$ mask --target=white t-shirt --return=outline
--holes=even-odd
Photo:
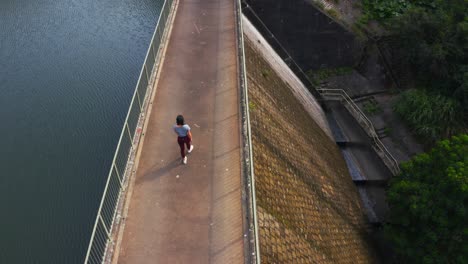
[[[190,130],[190,129],[189,125],[186,124],[182,126],[174,125],[173,127],[174,131],[178,134],[179,137],[183,137],[187,136],[187,135]]]

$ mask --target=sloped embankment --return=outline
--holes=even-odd
[[[375,263],[376,259],[369,242],[366,230],[366,218],[356,189],[347,170],[346,165],[336,145],[307,113],[284,82],[274,73],[262,57],[252,48],[252,44],[246,41],[246,53],[249,93],[249,101],[251,120],[257,197],[260,244],[262,263]]]

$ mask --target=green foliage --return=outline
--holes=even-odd
[[[409,9],[417,7],[434,8],[436,7],[436,2],[438,1],[432,0],[363,0],[363,15],[362,20],[367,21],[371,19],[377,20],[383,22],[391,18],[397,17],[405,13]]]
[[[400,15],[407,9],[410,4],[409,1],[401,0],[363,0],[364,14],[365,20],[369,19],[382,20],[390,18],[396,16]]]
[[[335,9],[326,9],[326,11],[328,14],[329,15],[333,18],[339,18],[340,14],[339,16],[338,10],[337,12]]]
[[[307,74],[311,79],[318,81],[326,80],[327,79],[334,76],[339,76],[348,74],[352,72],[354,68],[348,67],[340,67],[338,68],[325,68],[315,71],[308,71]]]
[[[417,84],[424,87],[433,94],[442,95],[438,98],[449,104],[444,110],[443,114],[438,114],[440,118],[449,117],[444,126],[449,129],[453,126],[455,113],[453,111],[460,111],[459,119],[461,123],[468,124],[468,4],[467,0],[434,0],[431,5],[411,7],[402,15],[393,19],[391,29],[394,35],[393,39],[396,44],[395,50],[399,51],[407,60],[413,74],[416,78]],[[450,131],[441,131],[437,133],[428,132],[423,134],[450,135]],[[442,108],[442,103],[438,103],[437,107]],[[426,106],[428,111],[431,106]],[[448,97],[454,100],[446,99]]]
[[[356,21],[354,25],[359,28],[365,28],[365,27],[368,23],[370,19],[368,14],[364,14],[362,15],[361,15],[357,21]]]
[[[350,26],[352,31],[355,35],[358,42],[364,44],[368,40],[366,34],[364,30],[366,26],[367,25],[359,20]]]
[[[393,129],[390,127],[385,127],[384,130],[384,134],[386,135],[390,135],[392,133]]]
[[[249,108],[250,110],[254,110],[258,107],[257,106],[254,102],[250,101],[249,104]]]
[[[376,101],[372,100],[371,101],[367,101],[363,104],[363,108],[366,113],[370,115],[373,115],[382,112],[382,109]]]
[[[326,9],[325,8],[325,5],[321,2],[314,2],[317,7],[322,10]]]
[[[420,136],[426,141],[432,142],[452,135],[460,132],[463,128],[464,123],[463,122],[464,115],[461,107],[458,101],[452,98],[430,93],[422,89],[414,89],[403,92],[395,105],[395,110],[408,125],[414,130],[416,134]]]
[[[388,222],[385,226],[385,234],[392,243],[400,259],[397,263],[468,263],[468,249],[467,245],[468,233],[467,215],[468,197],[468,135],[461,135],[448,140],[441,141],[430,152],[418,155],[409,162],[402,164],[402,173],[392,179],[387,193],[387,197],[390,208],[390,214]]]
[[[412,66],[414,72],[419,81],[427,87],[433,87],[445,94],[451,96],[456,89],[463,84],[463,78],[459,78],[468,72],[468,3],[464,0],[437,1],[438,9],[416,8],[411,8],[403,15],[397,18],[393,19],[391,29],[394,34],[393,38],[398,47],[407,57]]]

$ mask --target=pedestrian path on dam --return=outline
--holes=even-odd
[[[113,260],[118,263],[244,263],[244,244],[241,176],[241,165],[238,68],[236,32],[235,1],[229,0],[179,0],[167,48],[156,86],[155,96],[149,110],[149,116],[136,174],[134,179],[121,242],[117,249],[118,257]],[[178,114],[184,115],[186,123],[192,128],[194,150],[188,157],[187,165],[182,164],[177,139],[172,127]]]

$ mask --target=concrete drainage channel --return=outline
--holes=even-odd
[[[336,120],[331,111],[329,111],[326,116],[333,134],[335,141],[339,147],[342,153],[344,159],[346,163],[353,181],[355,182],[366,212],[370,223],[378,226],[383,216],[377,216],[375,208],[377,204],[374,199],[372,199],[366,190],[365,182],[367,181],[360,168],[349,146],[349,139],[345,135],[342,129]],[[381,207],[385,207],[384,204],[379,203],[378,206]]]

